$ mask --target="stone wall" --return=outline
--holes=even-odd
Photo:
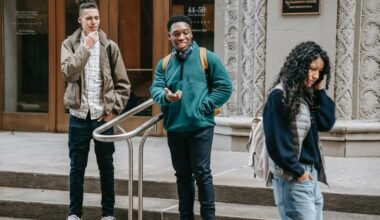
[[[362,4],[360,19],[360,39],[358,47],[359,53],[359,58],[358,63],[359,69],[357,82],[355,82],[358,89],[357,94],[358,99],[357,106],[358,111],[357,115],[357,119],[380,120],[380,1],[374,0],[362,0]]]
[[[333,66],[329,94],[336,103],[336,115],[338,120],[336,125],[331,132],[322,134],[321,139],[325,144],[328,152],[335,156],[360,156],[367,155],[380,156],[380,139],[380,1],[374,0],[326,0],[321,2],[321,15],[308,15],[286,16],[280,14],[281,1],[253,0],[224,0],[224,30],[223,55],[225,64],[232,77],[234,89],[232,97],[224,108],[221,117],[216,118],[217,125],[215,131],[216,139],[222,138],[224,142],[230,140],[229,148],[245,150],[241,143],[248,138],[249,124],[252,117],[261,115],[265,99],[265,94],[273,84],[274,79],[283,64],[285,57],[294,46],[302,41],[311,40],[316,41],[327,51]],[[222,47],[220,43],[214,47]]]

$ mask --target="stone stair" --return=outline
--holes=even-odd
[[[68,202],[68,193],[64,191],[35,189],[25,189],[0,187],[0,193],[3,195],[0,204],[3,208],[0,214],[5,215],[19,217],[25,217],[37,219],[63,219],[67,216]],[[232,220],[233,219],[278,219],[276,211],[273,207],[241,205],[222,203],[217,203],[218,211],[217,210],[218,219]],[[177,204],[177,200],[144,197],[144,219],[178,219]],[[84,219],[98,219],[101,214],[99,202],[100,200],[100,194],[86,193],[84,205]],[[119,219],[127,219],[128,211],[128,196],[116,196],[115,216]],[[134,198],[134,206],[137,206],[137,198]],[[138,210],[134,210],[134,217],[136,218]],[[197,206],[195,211],[199,214],[199,207]],[[255,211],[253,217],[246,217],[251,215]],[[33,212],[28,212],[28,210],[33,210]],[[13,213],[19,213],[16,215]]]
[[[4,217],[0,217],[0,220],[34,220],[32,219],[18,218]]]
[[[65,219],[68,213],[69,194],[68,189],[68,175],[67,138],[61,134],[34,134],[28,133],[22,134],[18,137],[5,135],[0,132],[0,197],[0,215],[5,219]],[[326,158],[331,187],[321,186],[325,198],[324,213],[325,219],[342,220],[360,219],[369,220],[380,220],[380,188],[379,184],[380,158],[361,158],[357,159],[339,158]],[[279,219],[277,210],[274,206],[272,190],[264,186],[263,182],[257,179],[253,179],[251,168],[246,165],[247,155],[243,152],[212,151],[212,168],[214,176],[217,219],[228,220]],[[164,220],[179,219],[175,181],[168,151],[163,138],[152,138],[147,140],[144,167],[144,183],[143,187],[144,201],[143,219],[154,220]],[[117,144],[115,159],[115,190],[117,195],[115,214],[118,219],[127,219],[128,209],[128,173],[127,148],[121,144]],[[93,151],[91,150],[85,180],[84,219],[92,220],[100,218],[100,199],[99,178]],[[134,219],[137,219],[137,197],[134,201]],[[195,212],[199,219],[199,207],[196,202]],[[134,167],[136,179],[137,161]],[[134,189],[137,189],[137,183],[134,179]],[[134,191],[134,196],[138,194]]]
[[[68,176],[51,174],[8,172],[2,171],[0,175],[0,216],[7,216],[17,218],[44,219],[64,219],[67,215],[69,197],[68,188]],[[224,185],[216,185],[215,190],[217,205],[217,218],[222,220],[243,219],[251,220],[256,219],[279,219],[276,209],[273,205],[272,189],[264,187],[244,187]],[[325,199],[325,209],[324,213],[325,219],[380,219],[380,197],[331,193],[324,193]],[[176,187],[174,182],[152,181],[144,181],[144,208],[143,213],[144,219],[178,219]],[[100,215],[100,198],[99,179],[95,177],[86,177],[85,186],[84,219],[97,219]],[[116,179],[115,182],[117,198],[116,197],[115,216],[119,219],[127,219],[128,211],[127,180]],[[134,218],[137,218],[137,198],[134,194]],[[199,208],[197,203],[195,211],[199,216]],[[136,180],[133,185],[137,186]]]

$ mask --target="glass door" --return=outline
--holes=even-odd
[[[131,97],[129,103],[133,107],[151,98],[149,89],[153,80],[155,66],[159,59],[168,54],[168,44],[166,28],[166,22],[169,15],[169,5],[170,1],[164,0],[141,0],[127,1],[119,0],[117,4],[112,5],[108,8],[114,8],[118,9],[109,13],[109,33],[116,33],[113,37],[118,44],[122,54],[127,71],[132,87]],[[121,126],[127,131],[135,128],[151,118],[152,116],[160,113],[160,106],[154,106],[131,118]],[[163,132],[162,123],[160,123],[157,128],[155,135],[162,135]]]
[[[63,104],[63,97],[66,85],[61,74],[60,54],[62,41],[78,27],[78,7],[75,0],[0,0],[0,58],[0,117],[0,130],[12,130],[51,131],[66,132],[68,128],[69,115]],[[106,32],[109,38],[116,42],[121,50],[132,85],[132,91],[131,106],[135,106],[150,98],[149,88],[151,84],[156,63],[169,52],[166,28],[166,23],[169,16],[170,7],[170,1],[164,0],[136,0],[132,1],[112,0],[97,0],[101,18],[101,29]],[[125,123],[123,127],[128,130],[137,126],[160,112],[159,106],[154,106]],[[159,125],[157,134],[162,134],[162,125]]]
[[[117,43],[121,51],[124,62],[132,87],[131,97],[129,101],[129,108],[133,107],[149,99],[150,95],[149,89],[153,78],[153,70],[157,61],[168,52],[167,47],[167,40],[166,29],[162,29],[164,23],[169,14],[169,4],[167,0],[139,0],[129,1],[117,0],[113,1],[107,0],[98,0],[100,15],[100,28],[105,31],[110,39]],[[77,21],[78,15],[78,7],[74,0],[65,0],[57,3],[57,20],[64,22],[64,25],[58,26],[57,35],[57,50],[59,55],[62,41],[77,28],[80,26]],[[62,78],[61,73],[57,72],[57,131],[62,132],[67,131],[69,115],[63,104],[63,96],[66,84]],[[131,118],[121,126],[126,130],[130,130],[142,124],[160,111],[158,107],[154,106],[136,116]],[[60,71],[60,57],[58,54],[56,69]],[[159,126],[157,134],[162,133],[162,126]],[[155,35],[152,33],[160,33]]]
[[[78,22],[79,12],[79,7],[76,0],[59,0],[57,3],[57,21],[60,21],[59,25],[57,25],[57,46],[56,44],[57,52],[56,64],[57,72],[57,77],[56,110],[56,131],[61,132],[67,132],[69,123],[69,110],[64,107],[63,98],[65,90],[67,84],[66,84],[60,71],[61,67],[60,55],[61,51],[61,45],[64,40],[69,36],[77,29],[81,27]],[[96,0],[99,7],[101,24],[101,28],[108,25],[107,23],[103,23],[103,16],[106,17],[108,13],[108,11],[103,12],[102,10],[105,0]]]
[[[0,1],[2,13],[2,46],[1,44],[2,60],[1,64],[2,72],[2,85],[0,94],[2,98],[2,102],[0,111],[1,115],[1,128],[7,130],[44,130],[46,131],[54,129],[54,107],[51,103],[50,91],[55,91],[55,86],[53,82],[51,85],[51,75],[55,72],[54,65],[50,64],[55,61],[54,51],[55,47],[52,47],[55,39],[50,37],[54,35],[54,31],[51,27],[55,20],[53,16],[55,1],[41,0],[13,0],[11,1]]]
[[[131,84],[131,94],[129,102],[129,108],[139,105],[150,98],[150,94],[149,89],[152,82],[152,53],[153,19],[152,15],[153,5],[153,0],[137,0],[133,1],[119,1],[118,14],[118,32],[117,36],[119,45]],[[152,108],[149,108],[128,120],[128,123],[124,123],[123,126],[127,131],[138,126],[152,116]]]
[[[185,15],[191,18],[192,22],[192,27],[193,39],[197,42],[199,46],[205,47],[210,50],[214,51],[214,16],[215,0],[194,0],[190,1],[184,0],[172,0],[171,11],[171,15]]]

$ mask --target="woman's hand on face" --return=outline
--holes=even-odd
[[[316,91],[321,90],[324,88],[324,80],[319,81],[321,82],[315,84],[314,87],[314,88]]]

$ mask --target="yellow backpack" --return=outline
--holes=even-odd
[[[206,74],[206,70],[208,69],[208,64],[206,52],[206,48],[202,47],[200,47],[200,54],[201,64],[204,71]],[[162,69],[165,73],[166,71],[167,65],[171,57],[172,53],[171,53],[164,57],[162,64]],[[214,113],[214,115],[217,115],[222,111],[221,108],[215,108]],[[206,79],[208,78],[207,76]]]

